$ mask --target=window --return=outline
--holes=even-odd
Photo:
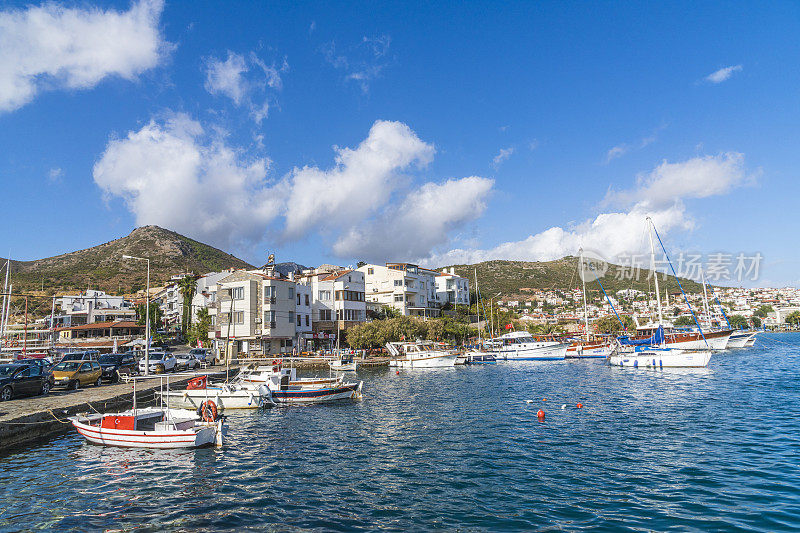
[[[335,294],[336,300],[339,301],[345,300],[346,301],[364,301],[364,293],[355,291],[344,290],[346,291],[336,291]]]
[[[374,273],[374,269],[372,268],[368,268],[368,273],[369,275],[373,275]]]
[[[31,366],[29,369],[29,374],[31,377],[40,376],[41,374],[41,368],[38,366]]]
[[[402,287],[403,285],[403,280],[394,280],[394,286],[397,287]]]
[[[305,325],[307,328],[310,324],[310,319],[309,315],[305,315]]]
[[[294,299],[294,287],[289,287],[288,290],[288,298],[292,299],[293,297]]]
[[[397,294],[395,295],[394,296],[394,301],[397,302],[402,302],[404,298],[403,294]]]
[[[405,280],[405,283],[406,287],[414,288],[414,284],[413,280]]]
[[[330,301],[331,299],[331,291],[325,290],[320,290],[318,294],[318,299],[322,301]]]
[[[275,327],[275,311],[273,310],[271,311],[265,311],[264,314],[264,319],[265,327]]]
[[[237,311],[233,313],[233,324],[243,324],[244,322],[244,311]]]
[[[320,320],[323,321],[330,321],[331,319],[331,310],[329,309],[320,309]]]
[[[289,323],[293,323],[294,321],[294,312],[290,311],[289,310],[288,317],[289,319]]]
[[[231,296],[233,300],[240,300],[244,299],[244,287],[234,287],[232,288],[231,289]]]
[[[297,302],[296,302],[298,306],[301,305],[301,295],[299,294],[297,294]]]
[[[305,294],[305,306],[309,306],[310,305],[309,300],[309,295],[307,294]]]
[[[302,317],[299,313],[297,316],[297,320],[296,322],[297,326],[302,326]]]
[[[266,285],[264,287],[264,291],[265,303],[268,298],[274,298],[276,295],[276,286]]]
[[[83,372],[88,372],[91,370],[91,366],[89,363],[85,363],[81,366],[80,371]]]

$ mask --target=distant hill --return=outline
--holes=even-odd
[[[158,226],[144,226],[133,230],[129,235],[94,247],[47,258],[30,261],[11,261],[11,281],[14,286],[14,292],[40,290],[43,286],[46,293],[74,290],[98,289],[113,293],[130,293],[144,288],[146,284],[146,262],[122,259],[123,254],[151,258],[151,286],[163,285],[172,275],[184,272],[204,273],[229,268],[255,268],[248,263],[228,253]]]
[[[468,278],[473,288],[476,268],[481,293],[488,298],[500,292],[501,298],[524,300],[531,296],[531,291],[537,289],[563,289],[579,288],[581,283],[578,273],[578,257],[568,256],[554,261],[537,262],[495,260],[478,263],[474,265],[451,265],[443,268],[454,268],[457,274]],[[616,279],[620,267],[616,265],[609,265],[608,272],[599,279],[610,295],[622,289],[636,289],[644,292],[648,292],[648,278],[650,271],[646,269],[641,270],[639,279]],[[662,296],[665,288],[671,293],[679,292],[678,284],[671,275],[665,282],[663,276],[659,275],[659,282]],[[690,280],[681,278],[681,284],[688,293],[702,292],[702,285]],[[587,292],[597,292],[601,290],[597,281],[587,282]],[[650,278],[650,287],[654,283]]]

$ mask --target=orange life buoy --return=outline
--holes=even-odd
[[[198,413],[203,421],[208,422],[213,422],[217,420],[217,415],[218,413],[216,404],[211,400],[207,400],[202,403],[198,409]]]

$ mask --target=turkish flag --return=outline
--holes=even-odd
[[[505,327],[505,329],[509,330],[512,329],[512,324],[507,324]]]

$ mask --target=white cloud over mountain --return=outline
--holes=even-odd
[[[683,199],[700,198],[727,193],[733,188],[751,181],[753,177],[746,174],[743,154],[731,152],[713,156],[696,157],[679,163],[663,162],[649,173],[637,177],[637,187],[631,190],[609,194],[603,204],[613,204],[625,209],[599,214],[593,218],[567,228],[555,226],[519,241],[505,242],[488,249],[453,249],[445,253],[422,256],[419,262],[431,266],[476,262],[495,259],[541,261],[554,259],[576,253],[579,247],[595,251],[609,259],[624,253],[639,253],[646,242],[643,238],[646,217],[651,216],[662,235],[679,230],[692,230],[694,223],[684,204]]]
[[[158,65],[171,47],[162,37],[158,25],[164,2],[160,0],[141,0],[123,12],[93,8],[67,8],[51,3],[19,9],[0,10],[0,112],[13,111],[31,102],[40,91],[58,89],[87,89],[95,86],[107,77],[116,76],[132,80],[145,71]]]
[[[315,166],[297,167],[279,180],[268,180],[269,159],[249,157],[242,151],[230,146],[223,134],[212,128],[205,128],[186,114],[175,114],[162,121],[152,121],[139,130],[110,141],[94,168],[94,180],[107,196],[123,198],[139,225],[157,224],[222,247],[244,248],[261,242],[268,234],[284,240],[297,240],[318,232],[335,241],[333,252],[341,257],[379,260],[393,248],[394,254],[425,255],[449,241],[449,234],[482,214],[494,180],[474,176],[437,182],[417,182],[410,172],[425,168],[432,160],[436,149],[422,140],[406,125],[399,122],[375,121],[365,139],[354,148],[335,148],[335,164],[326,170]]]

